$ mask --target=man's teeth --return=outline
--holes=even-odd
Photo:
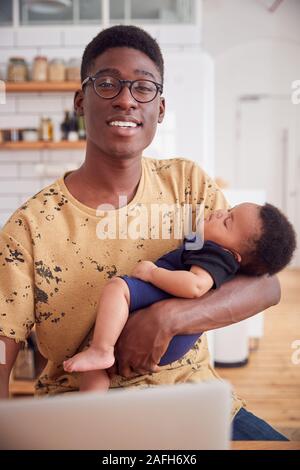
[[[129,121],[111,121],[113,122],[109,122],[110,127],[111,126],[122,127],[132,127],[134,128],[138,126],[137,123]]]

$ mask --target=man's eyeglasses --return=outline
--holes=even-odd
[[[104,99],[112,99],[119,95],[124,87],[127,85],[133,98],[138,102],[143,103],[147,103],[152,101],[156,98],[157,94],[163,92],[163,87],[162,85],[151,80],[120,80],[116,78],[108,76],[96,76],[92,77],[88,76],[81,84],[82,88],[87,84],[89,80],[92,80],[95,92],[99,96]]]

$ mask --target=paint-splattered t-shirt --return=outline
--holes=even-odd
[[[159,160],[142,158],[142,174],[136,194],[129,204],[118,209],[97,211],[82,204],[72,196],[61,178],[30,199],[14,213],[1,231],[0,246],[0,334],[19,341],[26,340],[34,324],[39,348],[48,363],[36,383],[37,394],[52,394],[78,390],[78,375],[65,373],[61,363],[76,352],[93,326],[99,297],[106,281],[116,275],[129,274],[139,260],[156,260],[163,254],[178,247],[181,242],[176,224],[179,220],[172,209],[191,204],[195,227],[196,204],[200,205],[206,212],[226,207],[226,201],[212,180],[193,162],[183,159]],[[112,387],[141,386],[207,380],[218,376],[210,365],[205,335],[203,334],[192,350],[178,361],[161,368],[160,372],[127,379],[116,376],[112,381]],[[241,408],[240,400],[234,399],[234,412]]]

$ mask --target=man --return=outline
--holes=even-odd
[[[142,152],[151,142],[155,134],[157,124],[163,120],[166,102],[162,96],[163,84],[163,59],[158,45],[146,32],[133,26],[116,26],[101,32],[85,49],[81,66],[82,89],[75,93],[75,111],[84,116],[87,136],[86,159],[79,169],[66,175],[33,197],[12,216],[1,233],[0,249],[1,302],[0,333],[6,345],[7,363],[1,370],[2,396],[6,395],[9,374],[18,351],[20,342],[25,340],[34,324],[40,350],[48,362],[37,383],[37,392],[54,394],[78,389],[78,375],[64,373],[62,362],[75,353],[93,326],[98,298],[104,283],[115,275],[129,273],[139,259],[155,259],[179,245],[180,240],[174,236],[174,219],[169,228],[170,237],[158,236],[150,236],[156,229],[157,223],[150,223],[148,229],[137,238],[136,219],[144,208],[149,215],[153,206],[190,204],[194,211],[197,204],[204,204],[206,216],[212,210],[227,207],[224,197],[209,177],[194,163],[184,159],[156,160],[142,158]],[[171,339],[178,334],[193,334],[228,325],[250,316],[277,302],[279,298],[279,287],[276,278],[252,279],[240,276],[217,291],[195,300],[173,299],[161,302],[132,315],[126,325],[118,343],[117,355],[118,375],[113,375],[113,387],[149,385],[206,380],[218,377],[210,365],[205,335],[198,341],[193,349],[180,360],[163,367],[157,366]],[[233,396],[234,437],[250,439],[282,439],[280,435],[266,424],[251,416],[242,406],[241,400]],[[103,204],[110,205],[109,218],[114,221],[108,229],[102,222]],[[247,428],[248,433],[236,434],[243,426]],[[160,224],[165,224],[164,213]]]

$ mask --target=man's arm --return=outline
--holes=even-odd
[[[224,284],[218,289],[207,293],[199,299],[170,299],[159,302],[130,316],[117,343],[116,351],[119,373],[127,378],[137,374],[142,374],[157,370],[157,365],[168,347],[170,340],[178,334],[195,334],[222,327],[241,321],[279,302],[280,298],[280,285],[276,276],[270,277],[265,276],[256,278],[239,275],[231,281]]]
[[[4,352],[3,358],[1,354],[0,373],[0,399],[8,398],[9,392],[9,379],[12,368],[14,364],[21,345],[21,343],[16,343],[13,339],[2,336],[0,336],[1,347],[1,351],[5,351]]]

